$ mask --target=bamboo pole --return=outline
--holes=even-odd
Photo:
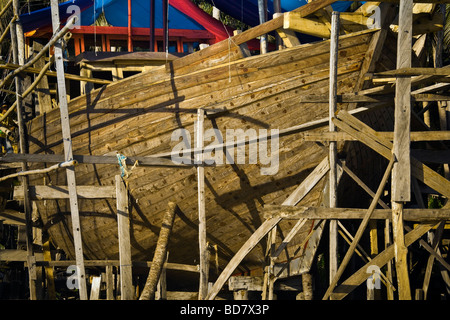
[[[144,287],[139,300],[154,300],[157,285],[161,272],[163,266],[165,262],[167,253],[167,247],[169,240],[174,220],[177,207],[176,203],[169,202],[167,211],[165,215],[162,223],[160,232],[155,251],[150,270]]]

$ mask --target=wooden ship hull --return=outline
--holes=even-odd
[[[293,47],[257,56],[243,57],[241,48],[231,43],[226,54],[194,60],[189,55],[168,64],[92,91],[69,102],[70,122],[74,155],[113,155],[117,152],[129,158],[170,153],[178,141],[172,141],[172,133],[178,129],[187,129],[194,144],[194,123],[197,119],[197,109],[205,109],[207,116],[204,121],[205,130],[216,127],[225,136],[226,129],[260,130],[283,129],[328,117],[328,102],[300,102],[302,96],[327,95],[329,86],[329,40]],[[244,164],[228,164],[205,167],[206,225],[208,243],[216,248],[220,268],[224,267],[242,245],[264,221],[262,207],[268,204],[280,205],[326,156],[329,151],[313,141],[305,141],[300,133],[279,137],[279,165],[272,175],[261,175],[261,169],[268,166],[262,163],[250,164],[247,156]],[[184,168],[141,166],[137,165],[126,180],[130,196],[130,223],[132,256],[134,260],[151,260],[168,202],[175,202],[179,207],[169,243],[169,262],[198,265],[198,220],[197,173],[195,165]],[[116,206],[115,199],[80,199],[79,204],[84,252],[86,259],[119,259]],[[339,37],[338,94],[359,91],[372,55],[368,53],[373,46],[380,31],[368,30]],[[70,258],[75,258],[69,200],[37,200],[36,204],[37,212],[54,245],[64,250]],[[29,152],[33,154],[64,154],[59,110],[55,109],[32,120],[28,126]],[[75,167],[77,186],[115,186],[115,176],[122,174],[119,165],[81,163]],[[263,242],[250,252],[241,264],[239,270],[245,272],[260,269],[264,264],[266,246]],[[308,221],[280,257],[280,261],[300,255],[299,246],[305,246],[304,238],[312,229],[314,222]],[[32,176],[31,185],[66,186],[66,175],[63,169],[41,176]],[[320,206],[323,202],[323,192],[327,179],[322,179],[299,204],[307,206]],[[294,224],[288,221],[280,224],[278,233],[286,235]],[[339,104],[342,109],[353,108],[355,104]],[[315,130],[326,131],[327,126]]]

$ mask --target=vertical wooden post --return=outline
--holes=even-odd
[[[115,300],[114,297],[114,283],[113,266],[111,265],[107,265],[105,269],[106,277],[105,281],[106,283],[106,299],[109,300]]]
[[[130,233],[128,192],[124,183],[120,175],[116,175],[115,179],[116,183],[117,218],[118,226],[119,255],[120,265],[120,274],[121,300],[130,300],[134,299],[132,280],[132,265],[131,256]]]
[[[74,167],[68,167],[66,171],[70,205],[75,251],[80,298],[82,300],[88,300],[87,292],[83,252],[80,221],[78,205],[76,185],[75,172]],[[65,161],[73,161],[71,134],[65,84],[63,58],[61,39],[57,41],[54,48],[57,76],[58,93],[61,118],[62,134],[64,145],[64,153]],[[51,0],[52,25],[54,34],[59,31],[60,25],[58,0]]]
[[[410,300],[411,298],[407,261],[407,248],[404,243],[403,220],[403,203],[411,200],[411,176],[410,153],[410,129],[411,107],[411,78],[399,76],[396,80],[395,107],[394,142],[394,147],[393,151],[397,161],[393,168],[392,181],[392,219],[396,266],[399,294],[399,299],[404,300]],[[400,0],[399,13],[399,25],[397,49],[397,68],[406,68],[411,67],[412,53],[412,18],[413,0]]]
[[[267,2],[267,0],[258,0],[258,6],[259,18],[260,24],[262,24],[266,22]],[[260,46],[261,54],[263,54],[267,53],[267,36],[268,35],[264,34],[260,36]]]
[[[330,44],[330,57],[329,104],[329,131],[332,132],[337,131],[332,120],[337,108],[337,77],[338,53],[339,31],[339,12],[332,12],[332,26]],[[330,208],[336,208],[337,204],[337,145],[336,147],[337,142],[331,141],[329,145],[329,159],[330,163],[329,180],[329,204]],[[337,220],[330,220],[329,224],[330,228],[329,233],[329,277],[330,285],[334,278],[338,269],[337,254],[338,243],[337,232]]]
[[[203,109],[198,109],[197,115],[195,147],[200,150],[196,153],[195,157],[197,166],[198,192],[198,208],[199,230],[199,254],[200,268],[199,291],[199,300],[205,299],[208,293],[208,281],[209,265],[208,260],[209,255],[207,251],[206,226],[205,194],[205,181],[203,161],[203,153],[201,150],[203,147],[204,121],[204,116],[205,114]]]
[[[29,180],[27,176],[21,177],[24,190],[24,208],[26,224],[27,265],[28,267],[30,300],[37,300],[37,278],[36,261],[33,248],[32,219],[32,212],[31,201],[28,190],[29,186]],[[25,126],[23,122],[23,106],[21,93],[23,80],[19,74],[15,78],[17,109],[17,117],[19,132],[19,142],[20,152],[24,153],[28,152],[27,144],[25,134]],[[10,35],[11,33],[11,43],[13,51],[13,60],[15,64],[23,65],[25,63],[24,52],[23,33],[20,21],[15,21],[12,25]],[[14,14],[19,16],[19,0],[13,0],[12,2]],[[23,172],[27,170],[27,162],[22,162],[21,167]]]
[[[150,43],[149,50],[150,52],[154,52],[155,50],[155,0],[150,0]]]
[[[169,4],[168,0],[163,0],[163,46],[164,52],[168,53],[169,43],[169,31],[168,22],[169,24],[168,18],[168,14]]]

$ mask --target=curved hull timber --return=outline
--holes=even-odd
[[[177,69],[170,64],[103,87],[69,102],[73,155],[102,155],[119,153],[129,157],[154,155],[170,152],[179,142],[172,139],[173,131],[184,128],[194,142],[194,123],[197,118],[197,108],[217,112],[204,119],[205,130],[215,128],[224,134],[227,129],[260,130],[281,129],[328,117],[328,103],[299,103],[299,95],[328,94],[329,60],[329,40],[316,43],[302,45],[262,55],[236,59],[240,54],[239,48],[233,45],[226,56],[213,57],[194,65],[182,65],[184,57],[177,60]],[[279,165],[274,175],[261,175],[261,169],[268,166],[261,163],[249,164],[248,155],[244,164],[228,164],[205,168],[205,187],[208,242],[218,248],[219,263],[222,268],[264,220],[261,208],[266,204],[281,204],[328,153],[314,142],[302,141],[301,136],[294,134],[279,138]],[[180,209],[175,221],[169,246],[170,262],[198,264],[198,226],[197,181],[195,168],[144,167],[136,166],[127,181],[130,196],[131,242],[133,260],[151,260],[164,214],[170,201],[176,202]],[[110,199],[79,199],[84,254],[89,259],[118,259],[117,221],[115,201]],[[365,31],[339,37],[338,94],[358,91],[367,50],[377,31]],[[73,257],[73,243],[69,204],[66,200],[37,200],[37,209],[55,245]],[[54,110],[31,121],[29,128],[30,153],[63,154],[59,110]],[[118,165],[93,164],[78,164],[75,169],[77,185],[113,186],[120,169]],[[265,246],[261,244],[250,252],[242,264],[243,270],[259,269],[264,261]],[[31,180],[32,184],[66,185],[66,173],[62,170]],[[316,207],[322,202],[323,178],[314,189],[299,204]],[[289,246],[288,254],[295,254],[297,246],[313,226],[307,222]],[[280,225],[281,234],[286,235],[292,227],[292,221]],[[349,108],[349,104],[339,104],[343,108]]]

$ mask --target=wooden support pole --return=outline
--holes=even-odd
[[[245,257],[259,242],[266,235],[281,221],[282,217],[268,217],[264,223],[254,232],[229,262],[216,281],[207,296],[206,300],[214,300],[220,290],[239,264]],[[305,179],[283,203],[284,206],[294,206],[304,198],[308,193],[329,170],[329,162],[327,156],[317,167],[314,171],[309,174]],[[298,221],[296,225],[303,223]]]
[[[339,12],[333,12],[332,16],[330,48],[330,65],[329,69],[330,74],[329,81],[329,132],[335,132],[336,130],[335,126],[332,120],[337,109],[337,76],[338,56],[339,34]],[[337,142],[331,141],[329,145],[329,159],[330,163],[329,178],[329,208],[337,208]],[[335,276],[338,269],[338,261],[337,257],[338,243],[337,220],[329,220],[329,283],[331,284]]]
[[[267,2],[267,0],[258,0],[258,11],[260,24],[262,24],[266,22]],[[260,36],[260,53],[263,54],[267,53],[267,34],[264,34]]]
[[[77,270],[80,300],[88,300],[86,281],[81,231],[81,226],[79,213],[77,196],[75,175],[74,166],[66,168],[67,184],[68,184],[70,208],[71,211],[72,225],[75,249],[75,255],[77,263]],[[64,144],[65,161],[69,161],[73,160],[72,147],[72,143],[68,110],[68,106],[65,83],[62,44],[60,38],[55,44],[54,48],[57,74],[57,80],[61,121],[62,133]],[[59,32],[60,24],[58,0],[51,0],[52,27],[54,35],[60,34],[64,29]],[[40,55],[38,54],[35,58]]]
[[[113,266],[111,265],[107,265],[105,268],[106,280],[105,278],[106,286],[106,300],[114,300],[114,283]]]
[[[411,102],[411,78],[408,76],[398,76],[396,81],[395,102],[394,144],[393,152],[398,161],[394,166],[392,178],[392,200],[399,202],[411,201],[411,197],[410,193],[411,187],[410,141]],[[397,50],[397,69],[411,67],[412,53],[412,14],[413,0],[401,0],[399,12],[399,28]]]
[[[134,296],[132,280],[132,265],[131,256],[130,233],[129,208],[129,204],[128,191],[123,180],[120,175],[115,175],[116,189],[117,215],[119,248],[120,272],[120,276],[121,300],[133,300]]]
[[[157,284],[164,264],[166,259],[167,251],[167,247],[169,240],[177,208],[176,204],[172,202],[169,202],[167,211],[165,215],[162,223],[160,232],[155,251],[154,256],[148,276],[144,287],[139,300],[154,300]]]
[[[22,181],[24,196],[24,206],[26,229],[27,260],[29,279],[29,284],[30,300],[36,300],[38,295],[37,290],[37,280],[36,259],[34,255],[33,243],[32,218],[32,209],[31,202],[28,191],[29,181],[27,176],[23,176]],[[25,132],[25,128],[23,112],[22,97],[22,89],[23,81],[21,77],[15,77],[16,97],[16,103],[17,117],[19,132],[19,143],[20,151],[25,153],[28,151],[28,147]],[[14,21],[11,26],[11,43],[13,51],[13,61],[18,64],[24,64],[23,32],[21,33],[22,28],[18,26],[21,21]],[[19,4],[18,0],[13,0],[12,2],[14,15],[19,17]],[[22,171],[27,171],[27,164],[24,160],[21,165]]]
[[[393,152],[398,161],[394,166],[392,177],[392,221],[395,256],[399,297],[400,300],[411,300],[411,294],[409,280],[409,275],[407,261],[407,248],[404,241],[403,220],[403,203],[411,200],[411,173],[410,140],[411,104],[411,78],[408,76],[398,76],[396,81],[395,104],[395,114],[394,131]],[[412,59],[412,36],[413,0],[400,0],[399,13],[399,27],[397,49],[397,69],[404,68],[410,68]]]
[[[395,256],[394,247],[390,246],[382,252],[375,257],[346,280],[338,287],[334,291],[333,295],[333,299],[342,299],[355,289],[367,279],[370,275],[367,271],[370,266],[377,266],[381,268],[390,260]],[[408,246],[412,244],[435,226],[437,222],[433,223],[427,223],[421,224],[405,235],[405,244]]]
[[[169,44],[169,25],[168,27],[169,21],[169,16],[168,18],[169,12],[169,1],[167,0],[162,0],[163,10],[162,14],[163,16],[163,51],[167,53],[168,52]]]
[[[326,292],[323,298],[325,300],[329,298],[333,291],[336,285],[344,271],[351,258],[358,243],[361,238],[366,227],[370,220],[372,214],[377,205],[379,199],[383,193],[385,185],[389,177],[390,177],[391,171],[395,161],[395,157],[392,156],[384,175],[381,182],[368,210],[367,211],[356,233],[353,241],[351,245],[343,259],[335,276],[332,282]]]
[[[203,151],[198,151],[195,156],[197,167],[198,197],[199,242],[200,279],[199,280],[199,300],[204,300],[208,292],[208,284],[209,264],[206,234],[206,221],[205,198],[205,175],[203,163]],[[203,109],[197,109],[196,136],[196,148],[200,150],[203,148],[204,120],[205,113]]]

